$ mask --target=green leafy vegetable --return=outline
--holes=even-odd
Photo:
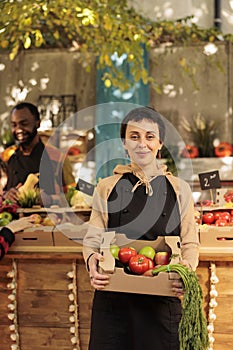
[[[196,273],[185,266],[180,264],[168,264],[170,265],[165,265],[153,270],[151,274],[156,275],[162,272],[175,272],[179,273],[183,282],[185,291],[184,296],[182,302],[182,310],[183,308],[182,317],[179,326],[179,330],[180,350],[207,350],[209,343],[208,336],[207,323],[206,318],[203,311],[203,293]]]

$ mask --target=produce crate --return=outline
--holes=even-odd
[[[74,225],[70,223],[66,223],[64,224],[58,225],[54,231],[54,244],[56,248],[61,250],[68,251],[66,250],[73,251],[71,250],[77,251],[78,246],[79,246],[81,251],[82,249],[83,239],[87,232],[87,224],[78,225]]]
[[[226,254],[233,253],[233,226],[218,227],[212,226],[209,226],[205,227],[200,227],[200,232],[199,230],[200,237],[200,241],[201,247],[200,252],[203,253],[209,253],[216,254],[218,253],[222,255]]]
[[[15,241],[11,247],[9,248],[9,252],[30,252],[45,251],[49,251],[51,250],[53,246],[53,242],[52,231],[53,227],[49,227],[37,228],[29,228],[22,232],[15,234]]]
[[[122,267],[115,267],[115,260],[110,251],[110,245],[112,241],[119,246],[133,247],[138,251],[144,246],[149,245],[155,249],[155,251],[164,251],[171,252],[175,258],[172,258],[171,263],[177,263],[180,256],[180,238],[177,236],[161,236],[153,241],[137,240],[133,241],[126,238],[125,234],[115,234],[115,232],[109,232],[102,235],[102,242],[100,251],[104,258],[104,261],[99,263],[99,267],[101,272],[110,274],[110,283],[105,287],[104,291],[114,291],[131,293],[156,295],[167,296],[175,296],[172,292],[172,283],[180,278],[179,274],[174,272],[160,272],[157,276],[151,277],[140,275],[134,275],[126,273]]]

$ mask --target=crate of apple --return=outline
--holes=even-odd
[[[147,275],[147,273],[153,269],[158,266],[165,265],[169,264],[171,256],[171,253],[166,251],[160,251],[156,252],[154,248],[148,245],[143,247],[138,251],[132,247],[120,247],[116,245],[111,245],[110,250],[112,254],[116,260],[116,266],[120,267],[124,267],[126,272],[131,273],[138,275]]]

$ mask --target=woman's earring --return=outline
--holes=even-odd
[[[127,150],[125,150],[125,158],[129,158],[129,154]]]
[[[162,151],[158,150],[157,155],[157,159],[161,159],[161,152]]]

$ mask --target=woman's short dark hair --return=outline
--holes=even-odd
[[[12,114],[14,110],[20,110],[26,108],[28,109],[35,118],[35,120],[40,120],[40,115],[38,109],[34,104],[27,102],[22,102],[18,104],[12,108],[11,113]]]
[[[165,136],[165,125],[162,119],[162,117],[157,111],[150,107],[137,107],[129,112],[124,118],[122,121],[120,131],[121,139],[124,140],[126,132],[127,124],[131,121],[139,122],[145,119],[157,124],[159,129],[159,134],[160,142],[164,142]]]

